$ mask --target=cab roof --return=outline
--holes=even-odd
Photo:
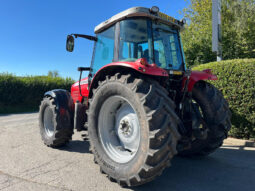
[[[158,20],[165,24],[172,26],[175,26],[181,30],[184,28],[184,22],[178,20],[163,13],[159,12],[155,13],[151,11],[151,9],[143,7],[134,7],[126,10],[115,15],[109,19],[103,22],[95,27],[94,31],[96,34],[99,33],[113,25],[119,21],[124,20],[127,18],[134,17],[146,17],[150,18],[154,20]]]

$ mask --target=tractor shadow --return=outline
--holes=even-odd
[[[225,145],[219,149],[214,153],[206,157],[197,157],[187,158],[176,156],[172,161],[172,166],[164,171],[162,175],[155,180],[151,182],[144,185],[138,187],[132,188],[135,191],[187,191],[235,191],[246,191],[254,190],[255,186],[255,148],[252,150],[246,150],[246,148],[240,147],[227,146]]]
[[[87,138],[87,135],[85,134],[83,134],[82,137],[83,140],[73,140],[71,141],[66,145],[62,147],[58,148],[59,150],[71,152],[84,153],[92,153],[89,150],[89,142]]]

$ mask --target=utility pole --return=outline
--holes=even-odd
[[[221,12],[221,0],[212,0],[212,51],[217,53],[217,61],[221,61],[222,59],[222,35]]]

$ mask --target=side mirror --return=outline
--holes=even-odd
[[[74,37],[72,35],[68,35],[67,37],[66,44],[66,50],[70,52],[72,52],[74,48]]]

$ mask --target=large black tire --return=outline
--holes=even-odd
[[[179,152],[180,155],[185,156],[200,155],[205,156],[213,152],[223,144],[224,139],[228,137],[228,132],[231,127],[231,113],[227,102],[224,98],[221,92],[211,84],[203,81],[196,83],[192,91],[192,97],[198,104],[202,111],[203,119],[205,124],[208,128],[208,137],[204,140],[195,139],[191,144],[191,148],[190,149]]]
[[[39,113],[39,124],[41,137],[46,146],[53,147],[59,147],[64,145],[70,141],[68,140],[71,140],[73,132],[72,120],[71,119],[70,113],[66,110],[59,111],[59,108],[57,109],[54,99],[55,98],[49,97],[44,97],[41,103]],[[47,129],[51,129],[51,131],[47,131]],[[46,122],[47,123],[47,127],[49,128],[46,128]]]
[[[180,136],[177,130],[177,125],[178,117],[175,113],[175,103],[168,98],[166,90],[155,81],[147,79],[143,79],[130,74],[126,75],[121,75],[119,73],[113,76],[107,76],[106,80],[99,82],[99,86],[94,91],[92,99],[90,101],[90,108],[88,114],[88,131],[91,148],[95,158],[94,159],[100,166],[100,171],[107,174],[109,179],[118,182],[121,186],[135,186],[143,184],[152,180],[157,176],[159,176],[166,167],[170,166],[170,160],[177,153],[176,146],[178,140]],[[124,164],[118,163],[110,158],[105,151],[100,140],[98,132],[98,118],[101,106],[107,98],[117,95],[121,96],[128,100],[134,107],[140,124],[140,144],[137,152],[132,160]]]

